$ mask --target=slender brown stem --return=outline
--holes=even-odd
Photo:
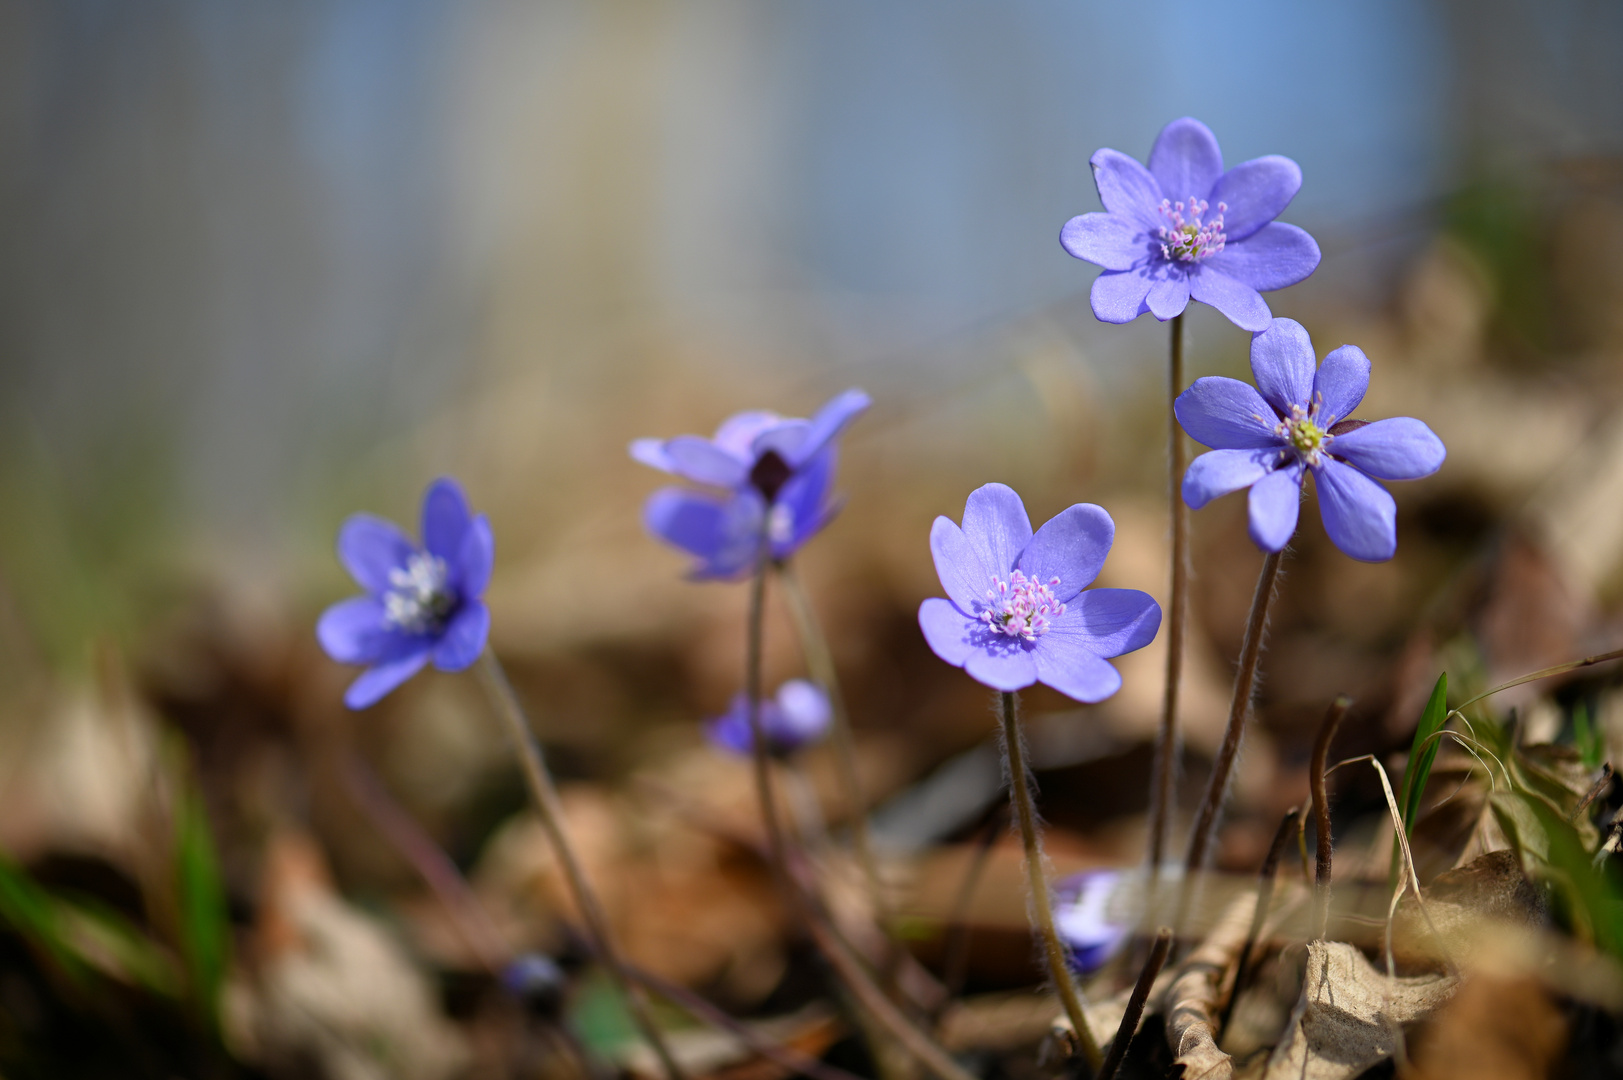
[[[1182,313],[1171,320],[1168,410],[1168,485],[1171,534],[1170,596],[1164,633],[1167,651],[1162,717],[1154,752],[1148,831],[1149,881],[1156,883],[1164,857],[1165,836],[1172,814],[1181,743],[1178,728],[1178,710],[1188,606],[1188,509],[1181,496],[1182,478],[1187,466],[1187,446],[1173,408],[1184,382]]]
[[[1161,927],[1155,938],[1148,958],[1138,977],[1108,1054],[1095,1080],[1113,1080],[1125,1057],[1132,1039],[1137,1030],[1145,1005],[1156,979],[1165,963],[1170,950],[1173,934],[1171,928]]]
[[[796,627],[810,674],[823,688],[830,702],[833,720],[832,731],[836,761],[850,822],[853,851],[864,876],[877,922],[892,941],[895,936],[871,844],[867,816],[867,801],[861,785],[851,724],[832,654],[809,599],[790,563],[786,560],[776,564],[789,611]]]
[[[1310,764],[1310,785],[1316,828],[1315,909],[1315,940],[1323,940],[1327,934],[1332,871],[1333,844],[1327,789],[1326,768],[1330,747],[1338,727],[1351,703],[1349,696],[1340,695],[1331,704],[1317,734]]]
[[[1608,762],[1603,764],[1600,776],[1570,813],[1568,817],[1568,821],[1575,822],[1580,820],[1590,805],[1606,791],[1613,778],[1613,766]]]
[[[1277,869],[1302,812],[1301,806],[1296,806],[1285,812],[1268,852],[1259,871],[1257,896],[1250,929],[1238,956],[1235,980],[1218,1027],[1219,1034],[1226,1030],[1249,972],[1251,957],[1267,917],[1276,880]]]
[[[1623,648],[1573,661],[1545,668],[1498,685],[1464,702],[1451,711],[1457,714],[1470,705],[1510,688],[1530,682],[1616,659],[1623,658]]]
[[[1044,870],[1035,812],[1027,776],[1022,737],[1018,721],[1016,695],[1011,692],[1002,692],[1000,696],[1003,737],[1009,773],[1010,797],[1021,834],[1034,919],[1052,981],[1074,1030],[1079,1045],[1090,1070],[1097,1071],[1102,1060],[1099,1045],[1088,1025],[1079,994],[1068,969],[1065,950],[1054,925],[1050,893]]]
[[[633,1020],[672,1080],[686,1080],[650,1013],[640,988],[632,984],[613,942],[607,917],[565,832],[562,804],[524,710],[494,653],[487,648],[481,656],[479,669],[487,688],[499,706],[498,710],[519,753],[525,777],[540,814],[540,819],[600,960],[625,999]]]
[[[782,888],[792,897],[793,888],[787,873],[786,858],[787,844],[772,787],[770,751],[761,719],[763,671],[764,611],[768,544],[763,520],[760,553],[751,580],[746,632],[745,690],[747,701],[747,716],[751,737],[754,782],[765,828],[769,860]]]
[[[1266,628],[1266,622],[1283,553],[1273,551],[1265,557],[1258,578],[1244,635],[1225,734],[1193,829],[1186,859],[1184,879],[1175,927],[1182,932],[1199,874],[1203,868],[1227,792],[1230,776],[1237,757],[1249,711]]]

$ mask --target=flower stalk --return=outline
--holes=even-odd
[[[1186,858],[1184,883],[1176,923],[1179,930],[1183,930],[1196,879],[1205,864],[1237,757],[1250,707],[1266,629],[1266,624],[1283,555],[1282,549],[1265,555],[1257,582],[1245,630],[1226,729],[1195,823]]]
[[[1021,730],[1019,726],[1015,692],[1000,692],[1003,739],[1009,776],[1010,798],[1021,834],[1034,919],[1051,977],[1090,1071],[1097,1073],[1103,1061],[1100,1048],[1088,1025],[1079,994],[1070,974],[1066,959],[1066,951],[1058,936],[1053,920],[1052,905],[1044,868],[1035,810],[1028,780]]]
[[[487,648],[480,657],[479,672],[518,751],[523,771],[544,827],[599,958],[627,1003],[632,1019],[658,1058],[669,1080],[686,1080],[684,1075],[653,1019],[641,989],[633,983],[614,944],[605,913],[565,832],[562,804],[555,785],[522,706],[494,653]]]
[[[1184,382],[1183,343],[1183,314],[1171,319],[1168,413],[1168,488],[1170,507],[1171,543],[1170,593],[1166,631],[1167,658],[1162,716],[1153,759],[1148,842],[1149,880],[1152,885],[1157,881],[1164,856],[1164,842],[1170,819],[1181,745],[1178,728],[1178,711],[1188,607],[1188,509],[1181,495],[1182,478],[1187,466],[1187,447],[1174,410]]]
[[[1310,764],[1310,784],[1316,832],[1315,912],[1314,927],[1315,940],[1324,940],[1327,934],[1329,916],[1333,850],[1326,772],[1329,751],[1338,727],[1351,703],[1351,698],[1341,694],[1331,703],[1317,735]]]

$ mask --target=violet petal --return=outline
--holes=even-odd
[[[1321,251],[1311,235],[1296,226],[1278,222],[1262,225],[1259,230],[1241,240],[1230,240],[1223,249],[1206,260],[1204,267],[1216,270],[1257,291],[1271,291],[1293,285],[1309,277],[1321,262]]]
[[[1258,390],[1280,416],[1289,416],[1292,405],[1307,409],[1311,399],[1316,362],[1312,343],[1306,330],[1296,321],[1286,318],[1274,318],[1267,329],[1254,335],[1250,348],[1250,363]]]
[[[1254,543],[1265,551],[1278,552],[1289,543],[1298,522],[1301,497],[1302,466],[1297,463],[1271,473],[1251,486],[1248,501],[1248,532]]]
[[[1320,420],[1327,427],[1350,416],[1365,396],[1370,381],[1371,363],[1361,349],[1352,345],[1343,345],[1327,355],[1315,374],[1313,390],[1315,401],[1322,401]]]
[[[1369,562],[1386,561],[1396,553],[1395,504],[1390,494],[1379,484],[1351,466],[1327,458],[1313,470],[1323,523],[1329,536],[1339,549],[1354,559]]]
[[[449,478],[439,478],[431,484],[424,495],[421,511],[421,532],[424,549],[445,562],[454,572],[458,565],[462,542],[472,516],[466,498],[459,485]]]
[[[1419,479],[1438,470],[1446,455],[1446,450],[1441,441],[1426,424],[1415,418],[1398,417],[1373,422],[1333,438],[1328,450],[1371,476],[1391,480]]]
[[[1084,638],[1059,636],[1051,632],[1038,639],[1032,652],[1038,680],[1080,702],[1095,703],[1104,700],[1118,691],[1122,681],[1119,672],[1107,661],[1089,649]]]
[[[985,636],[984,624],[970,617],[950,602],[941,598],[929,598],[921,604],[918,615],[919,623],[927,643],[937,656],[947,663],[961,667],[978,647],[977,642]]]
[[[437,668],[444,671],[462,671],[477,660],[484,647],[488,635],[490,620],[488,608],[482,601],[476,599],[466,602],[455,614],[434,648],[432,660]]]
[[[1012,488],[1000,483],[989,483],[973,491],[967,499],[961,530],[977,554],[986,573],[1006,577],[1014,568],[1021,553],[1033,536],[1029,517],[1019,496]]]
[[[1206,376],[1198,379],[1174,401],[1175,415],[1187,434],[1198,442],[1216,449],[1256,449],[1281,446],[1281,441],[1273,429],[1277,421],[1271,407],[1250,384],[1220,376]]]
[[[1144,261],[1150,252],[1149,241],[1143,226],[1125,216],[1095,212],[1072,218],[1063,227],[1060,236],[1061,245],[1072,256],[1114,271],[1125,271]]]
[[[1158,603],[1147,593],[1130,589],[1101,588],[1086,590],[1067,603],[1067,611],[1053,621],[1040,641],[1045,642],[1051,638],[1076,639],[1085,642],[1090,651],[1106,659],[1142,648],[1153,640],[1160,626],[1162,613]]]
[[[340,530],[337,546],[339,558],[354,580],[370,593],[381,594],[390,588],[389,574],[396,569],[403,568],[417,549],[410,539],[392,522],[369,514],[354,514],[346,520]]]
[[[1224,173],[1213,186],[1210,201],[1214,208],[1220,203],[1226,204],[1224,230],[1228,243],[1232,244],[1247,238],[1277,217],[1288,205],[1300,189],[1302,178],[1300,167],[1291,159],[1276,155],[1270,155],[1241,163]]]
[[[1018,557],[1016,567],[1033,580],[1045,584],[1056,577],[1060,580],[1053,593],[1059,602],[1067,603],[1098,576],[1113,543],[1115,527],[1110,515],[1098,505],[1076,504],[1056,515],[1037,530]]]
[[[352,710],[366,709],[417,673],[429,660],[430,649],[425,645],[421,649],[401,658],[368,669],[349,686],[344,697],[345,704]]]
[[[1122,272],[1106,271],[1094,280],[1090,293],[1090,302],[1093,313],[1101,321],[1114,324],[1124,324],[1132,321],[1148,310],[1145,301],[1153,282],[1152,276],[1145,268]]]
[[[1148,169],[1136,160],[1115,150],[1105,148],[1095,152],[1090,160],[1095,182],[1102,204],[1107,212],[1124,217],[1153,232],[1162,224],[1158,209],[1164,194]]]
[[[1266,329],[1272,316],[1267,304],[1254,287],[1227,274],[1215,265],[1221,254],[1196,267],[1190,274],[1190,291],[1193,299],[1216,309],[1239,328],[1254,332]]]
[[[1149,158],[1148,166],[1164,197],[1175,202],[1189,198],[1207,199],[1223,172],[1221,151],[1214,135],[1202,122],[1185,116],[1168,124],[1157,137]]]

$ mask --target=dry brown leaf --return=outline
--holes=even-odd
[[[1414,1059],[1417,1077],[1427,1080],[1537,1080],[1552,1075],[1552,1069],[1568,1040],[1565,1018],[1536,978],[1526,977],[1506,980],[1486,977],[1469,978],[1424,1034],[1416,1040]]]
[[[1456,986],[1456,977],[1438,974],[1391,979],[1374,968],[1358,949],[1344,942],[1309,942],[1303,990],[1284,1037],[1271,1056],[1264,1074],[1265,1080],[1349,1080],[1396,1051],[1399,1026],[1427,1016],[1446,1002]]]
[[[1218,1048],[1216,1027],[1222,986],[1229,970],[1236,964],[1250,926],[1256,901],[1254,893],[1239,895],[1230,902],[1210,934],[1178,968],[1161,1001],[1167,1020],[1167,1041],[1176,1057],[1175,1064],[1183,1066],[1182,1080],[1226,1080],[1234,1074],[1231,1057]]]
[[[1399,964],[1428,966],[1456,955],[1483,931],[1484,923],[1510,924],[1532,928],[1541,924],[1546,912],[1538,889],[1527,879],[1514,852],[1505,850],[1486,853],[1467,865],[1439,875],[1425,891],[1429,926],[1410,895],[1400,903],[1393,925],[1393,954]]]

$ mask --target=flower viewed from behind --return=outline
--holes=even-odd
[[[931,649],[946,662],[963,667],[975,679],[999,691],[1014,691],[1039,681],[1082,702],[1102,701],[1118,691],[1122,678],[1107,659],[1141,648],[1153,640],[1162,619],[1159,605],[1145,592],[1122,589],[1085,589],[1097,576],[1113,543],[1114,522],[1102,508],[1089,504],[1075,504],[1049,521],[1034,535],[1023,503],[1011,487],[989,483],[969,495],[961,527],[944,516],[935,519],[930,540],[936,568],[947,597],[924,600],[919,612],[920,625]]]
[[[1316,371],[1314,347],[1303,326],[1280,317],[1253,338],[1250,356],[1256,387],[1224,377],[1201,377],[1177,398],[1174,412],[1189,436],[1212,449],[1192,462],[1181,485],[1185,502],[1194,510],[1223,495],[1249,487],[1249,534],[1264,551],[1277,552],[1289,542],[1297,523],[1301,488],[1307,474],[1313,474],[1324,527],[1337,548],[1357,560],[1375,562],[1391,559],[1396,547],[1394,499],[1376,480],[1418,479],[1437,471],[1447,454],[1442,442],[1421,420],[1404,417],[1368,422],[1348,418],[1367,392],[1371,363],[1359,348],[1346,344],[1328,354]]]
[[[343,565],[366,593],[329,606],[318,623],[317,636],[327,654],[341,663],[364,665],[368,668],[347,690],[344,701],[352,709],[368,708],[431,661],[441,670],[456,671],[469,667],[482,652],[489,629],[489,611],[481,599],[492,569],[494,549],[493,533],[485,515],[472,516],[461,488],[450,478],[433,481],[423,496],[420,547],[389,521],[367,514],[352,515],[339,530],[338,553]]]
[[[825,693],[812,682],[802,679],[793,679],[782,683],[774,699],[763,699],[759,705],[758,719],[770,751],[774,756],[784,756],[821,739],[828,731],[832,717],[831,705]],[[742,692],[734,696],[727,713],[708,721],[705,733],[712,743],[722,749],[744,756],[750,756],[754,746],[748,711],[748,699]]]
[[[1127,936],[1131,926],[1108,921],[1110,900],[1122,878],[1121,872],[1113,870],[1094,870],[1073,875],[1056,882],[1054,888],[1054,919],[1057,932],[1068,953],[1071,967],[1085,976],[1097,970],[1116,952]]]
[[[651,533],[698,558],[692,576],[702,580],[733,579],[749,574],[756,565],[764,531],[771,559],[782,560],[793,554],[830,521],[839,508],[830,495],[837,458],[836,439],[848,423],[871,404],[868,395],[853,388],[835,396],[811,419],[787,418],[768,411],[747,411],[728,418],[710,439],[688,434],[667,440],[639,439],[630,444],[633,459],[716,491],[697,491],[671,486],[655,492],[644,506],[644,522]]]
[[[1202,122],[1184,117],[1165,126],[1152,148],[1148,168],[1117,150],[1101,149],[1090,159],[1104,211],[1075,216],[1062,228],[1061,244],[1069,254],[1105,269],[1091,287],[1091,306],[1098,320],[1125,324],[1147,311],[1163,322],[1183,312],[1191,298],[1216,308],[1239,327],[1256,332],[1265,329],[1272,314],[1259,292],[1283,288],[1309,277],[1321,259],[1317,243],[1301,228],[1274,221],[1301,188],[1301,170],[1293,160],[1275,155],[1250,160],[1225,171],[1217,139]]]

